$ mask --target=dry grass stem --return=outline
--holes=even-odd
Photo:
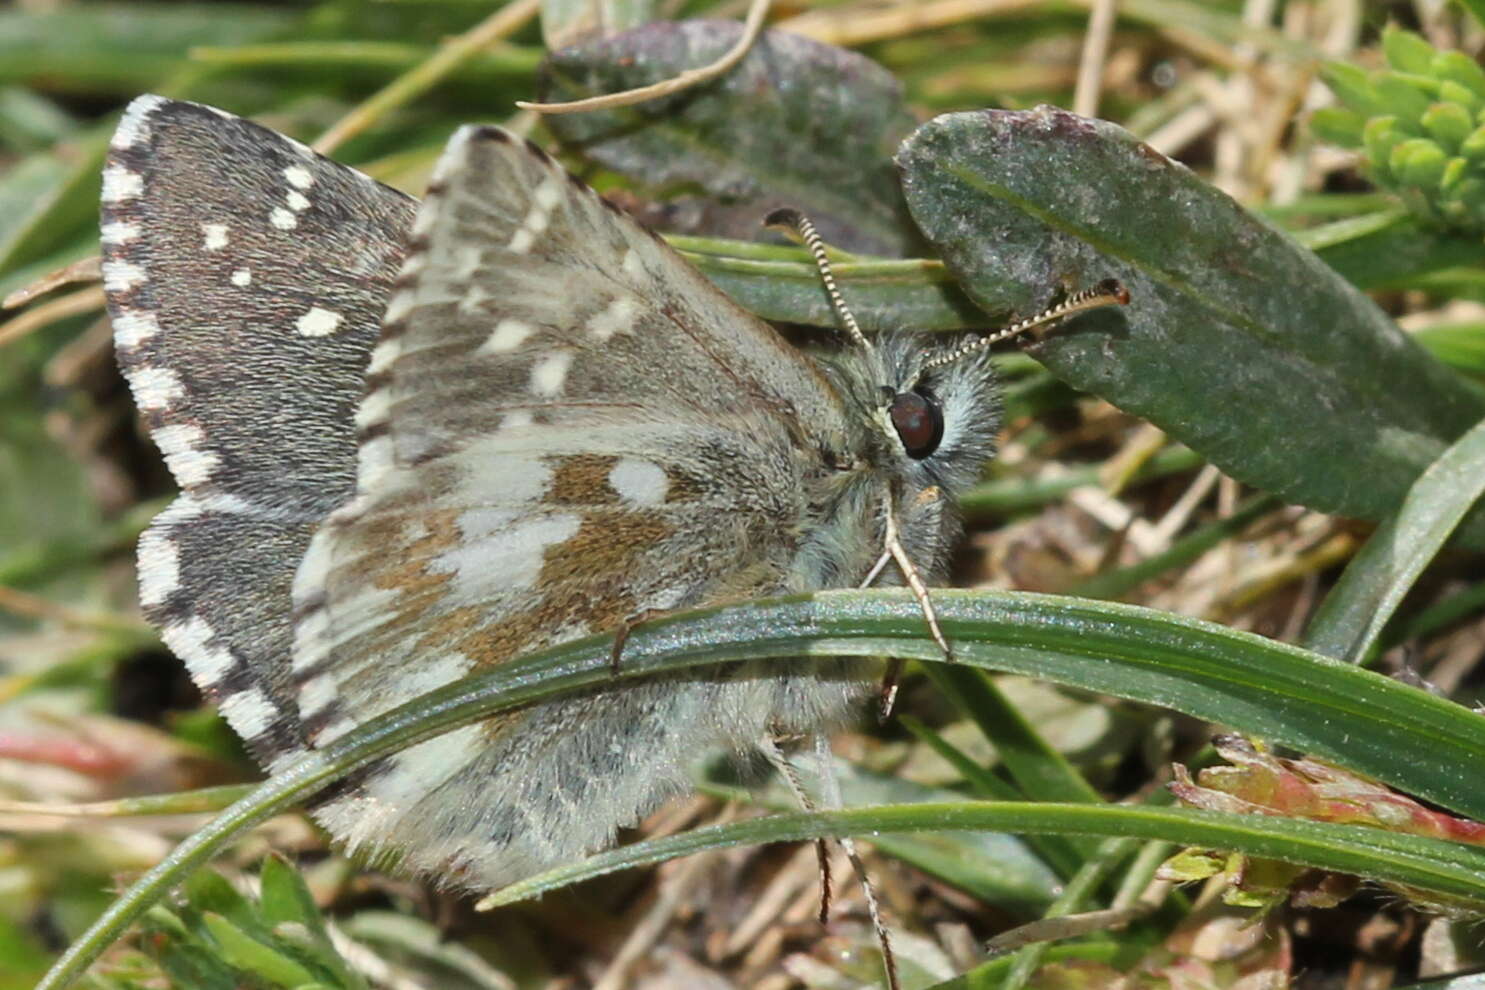
[[[710,64],[683,72],[670,79],[635,89],[562,103],[543,103],[516,101],[516,105],[523,110],[542,114],[553,115],[608,109],[629,106],[674,94],[724,75],[745,57],[761,33],[772,0],[752,0],[741,37],[728,52]]]

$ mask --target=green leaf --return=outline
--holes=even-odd
[[[205,926],[215,941],[225,962],[235,968],[282,987],[292,988],[317,982],[315,975],[292,959],[250,936],[221,915],[209,912],[204,915]]]
[[[1485,415],[1485,400],[1403,334],[1373,303],[1310,253],[1212,187],[1110,124],[1046,108],[1022,113],[991,111],[945,115],[921,127],[898,154],[908,200],[920,226],[971,297],[986,309],[1031,312],[1065,291],[1115,276],[1132,294],[1130,306],[1087,314],[1046,336],[1035,353],[1059,377],[1154,423],[1237,479],[1322,511],[1379,520],[1394,512],[1413,481],[1448,444]],[[1474,516],[1469,539],[1485,541],[1485,518]]]
[[[1475,60],[1461,51],[1451,50],[1436,53],[1431,63],[1430,74],[1440,79],[1464,87],[1474,94],[1477,99],[1485,101],[1485,72]]]
[[[1440,102],[1432,105],[1420,120],[1424,128],[1440,145],[1451,152],[1458,150],[1474,128],[1474,123],[1469,111],[1457,104],[1446,102]]]
[[[1410,76],[1395,72],[1384,72],[1373,78],[1373,89],[1382,106],[1382,113],[1394,115],[1403,120],[1419,120],[1437,96],[1439,81],[1430,77]]]
[[[1312,250],[1333,269],[1359,288],[1400,288],[1423,276],[1455,267],[1477,265],[1485,261],[1485,245],[1479,237],[1441,230],[1402,210],[1393,209],[1340,221],[1298,233],[1295,239]]]
[[[263,861],[260,879],[261,886],[260,909],[263,920],[271,926],[286,922],[298,923],[320,936],[326,936],[324,920],[300,874],[288,861],[278,855],[271,855]]]
[[[1474,769],[1485,764],[1485,720],[1460,706],[1369,671],[1255,635],[1133,606],[1041,595],[936,590],[935,607],[959,664],[1022,673],[1106,694],[1159,704],[1325,758],[1473,818],[1485,818],[1485,789]],[[314,793],[359,766],[450,729],[564,690],[614,685],[608,637],[594,637],[535,654],[432,692],[357,727],[325,749],[309,753],[182,842],[170,856],[139,879],[67,950],[35,990],[60,990],[152,903],[247,826]],[[939,660],[939,648],[926,636],[921,610],[909,592],[834,591],[680,614],[644,623],[628,639],[620,679],[747,658],[853,655]],[[1225,847],[1374,875],[1445,892],[1485,890],[1485,852],[1363,829],[1332,833],[1312,823],[1246,816],[1239,824],[1208,827],[1187,816],[1131,831],[1186,844]],[[874,820],[872,810],[816,819],[811,825],[826,831],[868,822],[901,828],[987,827],[1103,834],[1102,828],[1122,830],[1144,812],[1085,804],[1039,816],[1046,806],[1018,806],[1006,813],[979,804],[943,819],[919,807]],[[1292,846],[1284,837],[1312,836]]]
[[[1410,588],[1441,549],[1464,515],[1485,493],[1485,421],[1480,422],[1440,456],[1414,484],[1397,515],[1382,524],[1353,559],[1312,620],[1304,644],[1314,651],[1354,663],[1363,661]]]
[[[562,141],[597,162],[661,193],[701,189],[712,199],[685,201],[674,210],[682,227],[735,238],[756,238],[761,220],[772,208],[791,205],[812,217],[827,242],[848,250],[887,256],[921,254],[921,241],[907,216],[891,161],[892,150],[916,123],[903,102],[901,87],[891,74],[864,56],[783,32],[766,32],[741,63],[722,79],[672,96],[621,109],[548,117],[547,124]],[[690,21],[652,24],[605,41],[552,53],[542,74],[541,93],[546,100],[570,100],[650,84],[713,61],[736,41],[742,28],[734,21]],[[696,224],[683,220],[688,211],[696,214]]]
[[[1363,129],[1367,119],[1355,111],[1339,107],[1326,107],[1315,111],[1310,117],[1309,124],[1312,133],[1321,140],[1345,147],[1352,148],[1361,146]]]
[[[1440,84],[1439,99],[1457,105],[1473,116],[1481,107],[1481,97],[1472,90],[1451,80],[1443,80]]]
[[[91,129],[64,147],[64,153],[49,151],[30,157],[0,179],[0,273],[34,261],[65,246],[79,232],[90,226],[95,234],[101,168],[107,140],[113,129],[113,123]]]
[[[1366,117],[1375,117],[1393,112],[1383,104],[1366,72],[1357,66],[1344,62],[1331,62],[1321,66],[1320,76],[1334,92],[1340,101],[1350,109]]]
[[[1400,71],[1427,75],[1431,74],[1433,58],[1438,52],[1423,37],[1415,33],[1398,27],[1394,24],[1388,24],[1382,32],[1382,46],[1385,57],[1390,67]]]
[[[1389,170],[1398,182],[1428,190],[1435,188],[1443,176],[1449,157],[1443,148],[1430,139],[1415,138],[1401,142],[1392,148],[1388,161]]]
[[[1460,142],[1459,149],[1462,154],[1478,162],[1485,160],[1485,125],[1481,125],[1463,138]]]

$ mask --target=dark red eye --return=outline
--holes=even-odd
[[[909,457],[920,460],[930,456],[938,447],[943,435],[943,425],[942,414],[935,402],[929,397],[917,392],[908,392],[895,395],[889,409],[890,418]]]

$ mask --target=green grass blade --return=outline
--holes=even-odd
[[[1106,805],[967,802],[873,807],[807,814],[797,813],[704,828],[611,850],[505,888],[483,901],[485,907],[500,906],[612,872],[710,850],[734,846],[930,829],[941,831],[968,829],[1158,840],[1199,847],[1235,850],[1256,858],[1281,860],[1334,872],[1360,875],[1485,903],[1485,848],[1355,826],[1187,809]]]
[[[1485,493],[1485,421],[1480,422],[1455,443],[1427,469],[1410,490],[1398,514],[1381,525],[1353,559],[1338,583],[1329,593],[1306,632],[1304,645],[1311,650],[1354,663],[1362,662],[1373,649],[1382,630],[1412,586],[1441,549],[1462,518]]]
[[[1485,721],[1463,707],[1357,667],[1247,633],[1133,606],[1043,595],[936,591],[934,604],[960,664],[1029,675],[1175,709],[1320,756],[1467,815],[1485,818],[1485,790],[1475,769],[1485,764]],[[56,990],[76,976],[145,909],[244,828],[294,803],[367,762],[468,722],[562,691],[612,683],[608,639],[589,638],[519,660],[430,693],[364,724],[324,750],[312,753],[210,822],[131,886],[61,958],[37,990]],[[925,634],[921,610],[910,594],[897,590],[825,592],[681,614],[644,624],[627,641],[621,678],[746,658],[885,655],[937,661],[940,650]],[[1386,878],[1404,872],[1419,887],[1474,896],[1485,883],[1485,860],[1467,883],[1441,866],[1435,878],[1425,869],[1438,847],[1406,845],[1420,840],[1357,828],[1360,843],[1402,842],[1415,860],[1372,859],[1350,844],[1344,857],[1326,844],[1341,833],[1294,833],[1277,845],[1264,845],[1274,830],[1321,826],[1268,818],[1206,830],[1168,828],[1172,819],[1119,817],[1157,812],[1080,804],[1071,818],[1012,815],[991,826],[982,805],[967,809],[974,826],[1088,834],[1129,834],[1227,848]],[[953,829],[966,810],[957,808],[932,827]],[[889,815],[867,827],[901,828],[901,821]],[[922,810],[914,807],[905,820],[922,823]],[[1134,830],[1138,821],[1167,823]]]

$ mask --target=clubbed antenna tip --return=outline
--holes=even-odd
[[[999,341],[1054,322],[1079,312],[1111,305],[1126,305],[1132,300],[1128,290],[1118,279],[1106,278],[1091,288],[1074,294],[1042,312],[983,337],[970,341],[950,352],[931,359],[924,364],[925,369],[944,366],[990,346]]]

